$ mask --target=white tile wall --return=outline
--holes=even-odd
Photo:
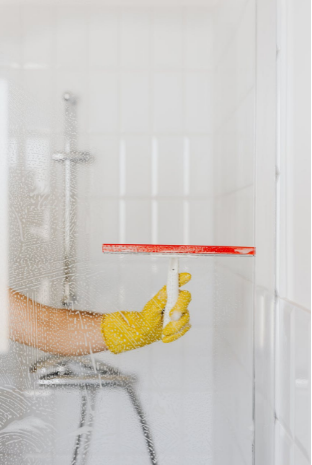
[[[130,135],[124,137],[126,166],[125,181],[125,191],[128,196],[150,196],[151,192],[151,158],[152,144],[150,139],[147,135],[143,136]]]
[[[123,9],[121,13],[120,24],[121,32],[120,30],[121,52],[121,67],[140,68],[145,68],[148,66],[150,58],[149,54],[150,46],[149,42],[150,40],[150,17],[149,10],[136,8],[135,10],[131,9]]]
[[[153,116],[154,124],[153,129],[157,132],[178,132],[178,133],[183,131],[183,79],[181,73],[167,72],[156,72],[154,77],[153,109],[154,107]]]
[[[276,367],[276,412],[277,416],[288,428],[291,435],[294,435],[294,414],[295,410],[294,399],[295,384],[294,373],[294,355],[293,351],[294,345],[294,310],[293,305],[283,301],[280,301],[278,306],[277,321],[277,332]]]
[[[310,460],[296,444],[294,447],[294,463],[297,465],[309,465],[310,461]]]
[[[277,231],[277,291],[279,295],[276,341],[279,355],[282,359],[283,364],[277,364],[276,383],[277,422],[281,423],[287,434],[287,444],[292,455],[290,463],[309,463],[311,458],[311,331],[311,296],[310,277],[311,273],[310,248],[310,203],[309,198],[310,180],[310,143],[308,136],[309,130],[305,127],[309,111],[305,95],[309,85],[306,79],[307,71],[304,45],[309,34],[309,25],[307,19],[310,7],[306,4],[299,8],[297,3],[290,0],[279,2],[277,40],[280,52],[277,59],[278,81],[278,142],[277,169],[280,174],[277,179],[277,212],[278,216]]]
[[[94,157],[93,166],[90,175],[90,195],[95,196],[103,197],[106,196],[117,196],[120,191],[120,141],[118,137],[111,135],[113,136],[98,134],[94,134],[89,137],[89,145],[90,151]]]
[[[57,149],[61,149],[64,120],[63,92],[69,90],[77,95],[77,118],[78,148],[90,150],[95,156],[94,165],[88,170],[90,174],[89,191],[91,196],[105,195],[148,196],[181,197],[179,229],[187,228],[179,237],[185,241],[201,241],[205,243],[212,240],[209,217],[212,213],[209,199],[213,189],[212,158],[212,139],[206,138],[212,131],[212,118],[211,79],[213,38],[211,10],[201,7],[175,8],[122,8],[80,5],[76,8],[66,5],[16,8],[2,7],[11,32],[3,28],[7,51],[3,52],[3,63],[12,70],[14,66],[23,67],[22,81],[31,98],[25,108],[28,129],[37,132],[56,130],[57,134]],[[188,224],[190,214],[193,222],[202,205],[208,208],[206,217],[202,217],[191,230]],[[116,139],[123,133],[125,160],[121,168]],[[37,118],[37,111],[32,111],[31,103],[37,99],[48,118]],[[152,140],[156,140],[157,150],[151,155]],[[4,61],[6,54],[15,59],[16,63]],[[22,36],[18,37],[15,27],[21,27]],[[161,215],[151,220],[154,225],[160,221]],[[191,209],[187,199],[190,194],[193,200]],[[132,221],[132,215],[127,215],[125,221]],[[158,223],[152,230],[163,229]],[[120,175],[126,191],[122,192]],[[161,233],[162,239],[167,243],[166,236]],[[134,145],[134,134],[138,137]],[[155,198],[152,204],[158,206]]]
[[[89,211],[87,219],[90,223],[90,230],[92,233],[92,240],[90,240],[90,256],[95,260],[99,260],[99,255],[98,250],[101,246],[103,242],[110,243],[115,241],[119,233],[119,206],[117,200],[104,199],[94,197],[96,198],[91,199]],[[102,239],[103,235],[105,239]]]
[[[187,8],[185,23],[186,32],[185,55],[185,63],[188,68],[201,68],[212,69],[213,57],[213,38],[212,17],[210,11],[204,8],[193,8]]]
[[[110,70],[108,71],[95,71],[88,77],[89,90],[89,94],[81,94],[84,95],[88,95],[88,110],[89,122],[88,127],[90,132],[101,133],[116,133],[119,128],[120,109],[118,93],[119,95],[119,75],[115,72]],[[82,111],[80,107],[79,111]]]
[[[157,194],[164,196],[182,196],[184,193],[184,157],[183,159],[184,151],[184,142],[182,138],[176,136],[174,137],[160,137],[158,140],[158,168],[159,172],[158,187]]]
[[[159,242],[210,242],[257,246],[256,350],[256,464],[272,464],[273,449],[272,358],[274,292],[275,164],[275,4],[269,0],[258,2],[257,153],[256,243],[254,239],[254,134],[255,2],[251,0],[221,0],[212,15],[209,9],[194,6],[176,9],[118,8],[94,6],[21,7],[10,5],[0,6],[0,63],[11,72],[23,67],[21,79],[31,101],[39,99],[45,118],[41,118],[26,101],[27,130],[42,133],[54,130],[61,135],[63,131],[62,94],[66,89],[78,94],[78,133],[84,135],[85,144],[96,158],[89,170],[89,208],[84,219],[88,223],[90,256],[95,261],[103,259],[99,252],[102,242],[128,241],[147,242],[156,237]],[[310,314],[298,304],[306,306],[308,295],[303,287],[307,266],[302,260],[304,240],[297,241],[299,248],[290,248],[296,266],[288,272],[292,304],[282,298],[279,303],[278,322],[277,421],[275,426],[276,464],[306,465],[309,461],[308,418],[310,375],[306,353],[310,341],[309,326]],[[221,463],[248,463],[251,432],[247,429],[247,415],[234,426],[224,414],[214,420],[219,422],[214,435]],[[225,397],[231,419],[240,417],[236,411],[246,393],[239,381],[250,383],[250,373],[245,377],[245,367],[250,368],[245,349],[249,343],[246,331],[238,344],[225,333],[225,341],[230,348],[229,360],[233,360],[234,397]],[[250,325],[248,303],[249,287],[241,277],[242,269],[232,270],[240,295],[241,323],[245,329]],[[294,216],[294,237],[301,237],[303,215]],[[167,391],[165,405],[171,404],[177,413],[179,401]],[[201,403],[213,411],[207,399],[197,397],[194,402]],[[299,168],[293,188],[301,183],[303,173]],[[218,372],[224,385],[228,380],[229,371]],[[181,459],[167,454],[166,461],[181,463]],[[193,451],[182,449],[188,464]],[[175,418],[178,431],[183,422],[178,413]],[[160,441],[164,440],[164,431],[156,430]],[[198,456],[195,463],[205,463],[206,458]],[[97,298],[98,311],[103,309],[100,297]],[[198,447],[203,447],[204,438],[198,437]],[[295,16],[298,25],[305,24]],[[178,377],[170,379],[174,386]],[[156,389],[156,405],[160,405]],[[302,188],[299,199],[306,194]],[[100,295],[101,282],[96,289]],[[155,418],[163,413],[155,411]]]
[[[192,200],[188,203],[189,213],[189,234],[192,240],[192,244],[198,244],[200,245],[208,243],[209,244],[214,242],[214,230],[213,221],[210,219],[213,214],[213,209],[214,207],[213,200]],[[204,212],[208,212],[208,214],[204,214]]]
[[[119,57],[118,39],[119,29],[119,16],[117,8],[106,8],[104,9],[98,6],[88,7],[88,64],[91,69],[106,69],[117,68]]]
[[[275,465],[294,465],[294,446],[293,442],[291,438],[287,432],[279,422],[276,422],[275,431]]]
[[[184,240],[184,233],[183,210],[183,202],[179,200],[161,200],[157,203],[159,204],[158,217],[158,241],[161,245],[163,243],[174,244],[183,244]]]
[[[212,96],[211,75],[208,73],[199,73],[193,72],[186,74],[185,81],[186,92],[185,93],[185,104],[187,108],[185,126],[187,131],[191,133],[208,133],[212,131]]]
[[[1,5],[0,14],[1,27],[0,28],[1,33],[0,50],[0,60],[1,66],[16,68],[20,67],[21,59],[21,27],[19,10],[19,6],[5,5]]]
[[[135,200],[130,200],[126,201],[125,207],[126,211],[126,216],[125,220],[126,222],[125,243],[150,243],[151,231],[151,217],[150,200]]]
[[[127,72],[129,73],[124,73],[121,79],[121,92],[120,96],[121,102],[121,131],[132,133],[146,133],[149,129],[149,112],[150,104],[149,99],[150,95],[149,76],[147,72]]]
[[[66,68],[80,70],[85,67],[87,56],[87,48],[88,44],[87,39],[87,12],[86,7],[82,6],[74,7],[65,5],[57,9],[56,49],[57,59],[57,65],[62,68]]]
[[[28,116],[25,119],[25,126],[29,131],[37,133],[51,133],[52,117],[52,109],[54,105],[53,97],[53,93],[51,93],[51,88],[53,85],[53,77],[49,69],[24,69],[22,73],[23,84],[26,92],[32,95],[36,95],[43,111],[47,118],[42,118],[42,113],[40,116],[35,109],[31,98],[25,102],[25,114]]]
[[[294,377],[295,389],[294,401],[295,405],[294,422],[294,430],[297,443],[301,443],[309,458],[311,455],[311,413],[311,356],[311,314],[298,307],[294,307],[294,337],[295,341],[294,352]]]
[[[309,84],[307,78],[308,74],[307,65],[309,47],[305,47],[310,27],[308,23],[309,8],[308,4],[298,8],[297,3],[292,0],[286,0],[280,3],[280,13],[281,17],[278,37],[280,53],[278,58],[279,76],[279,135],[280,139],[279,152],[279,166],[280,176],[279,181],[280,203],[279,228],[280,242],[279,265],[279,294],[289,300],[297,303],[307,309],[311,309],[311,278],[310,241],[311,229],[310,186],[311,146],[308,125],[310,110],[306,95]]]
[[[173,7],[172,9],[160,10],[156,10],[153,16],[153,63],[156,68],[182,68],[184,52],[184,28],[182,10],[177,10]]]
[[[311,435],[310,422],[310,409],[311,373],[310,346],[311,332],[310,328],[311,324],[311,317],[310,313],[290,302],[279,298],[277,321],[277,330],[276,337],[277,341],[276,378],[276,414],[279,422],[283,425],[283,429],[286,430],[293,447],[296,445],[302,450],[306,457],[310,457],[310,439]]]
[[[70,5],[61,4],[28,8],[0,7],[7,20],[3,21],[0,14],[1,32],[0,58],[7,71],[21,70],[21,83],[29,97],[22,111],[29,131],[36,132],[37,140],[51,139],[51,150],[63,148],[64,114],[63,92],[70,91],[77,95],[77,146],[79,150],[89,150],[94,158],[93,164],[78,168],[78,190],[77,285],[81,307],[94,309],[99,312],[141,308],[152,294],[164,283],[168,263],[163,260],[162,278],[154,279],[161,266],[153,262],[147,273],[137,272],[140,267],[126,265],[121,261],[116,270],[108,265],[108,257],[101,254],[101,243],[109,242],[213,243],[213,190],[212,105],[213,34],[211,9],[196,6],[165,8],[133,8],[92,5]],[[212,461],[212,445],[209,441],[212,431],[212,318],[213,270],[200,272],[197,262],[186,268],[197,276],[192,289],[194,306],[197,310],[190,338],[170,347],[161,344],[116,358],[110,354],[105,354],[105,360],[127,372],[138,373],[140,396],[149,416],[161,463],[187,465],[195,460],[200,465]],[[96,419],[100,424],[96,425],[89,460],[97,462],[104,456],[111,463],[146,463],[146,453],[142,435],[128,401],[112,393],[99,401]],[[69,459],[65,434],[57,437],[58,450],[56,460],[66,464]],[[58,306],[60,299],[53,286],[50,291],[45,280],[39,289],[42,299],[46,300],[49,292]],[[57,417],[64,429],[69,430],[69,419],[72,406],[64,399],[67,419],[62,414]],[[53,165],[53,182],[61,187],[63,177],[62,167]],[[57,213],[51,220],[61,233],[62,194]],[[42,221],[35,224],[37,235],[47,227],[47,219],[42,215]],[[36,101],[41,108],[39,114],[32,103]],[[44,145],[45,161],[49,156]],[[43,190],[44,178],[38,188]]]
[[[36,68],[48,68],[55,65],[56,56],[54,48],[56,37],[56,23],[57,17],[55,8],[49,7],[28,6],[22,8],[21,15],[21,22],[22,28],[21,33],[23,37],[22,42],[22,61],[25,68]]]
[[[213,144],[214,158],[213,165],[214,187],[214,243],[221,245],[227,244],[244,246],[255,245],[254,213],[255,121],[254,109],[255,87],[255,6],[254,0],[244,1],[224,1],[219,2],[215,10],[214,37],[214,46],[213,105],[214,109],[213,127],[214,131]],[[229,447],[216,458],[216,463],[251,463],[253,454],[252,447],[254,440],[254,421],[252,410],[254,400],[250,392],[253,388],[253,331],[254,317],[253,300],[254,284],[252,278],[253,262],[247,273],[240,264],[225,260],[217,269],[216,284],[223,288],[218,292],[220,307],[215,310],[218,330],[214,342],[216,355],[214,364],[219,395],[215,402],[214,415],[220,417],[215,430],[214,439],[221,450],[226,436]],[[235,301],[234,309],[228,313],[227,290]]]

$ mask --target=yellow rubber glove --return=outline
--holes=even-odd
[[[171,342],[183,336],[190,328],[189,319],[188,305],[191,300],[191,294],[187,291],[180,291],[178,299],[175,305],[170,312],[170,316],[173,316],[174,320],[167,324],[163,330],[163,311],[165,307],[167,299],[167,293],[165,285],[145,306],[141,312],[129,311],[121,311],[103,315],[101,326],[101,330],[106,344],[109,350],[116,354],[141,347],[160,340],[163,334],[163,342]],[[189,273],[180,273],[179,278],[179,285],[182,286],[191,280],[191,276]]]

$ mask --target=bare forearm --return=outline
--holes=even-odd
[[[10,337],[14,341],[35,347],[50,353],[64,355],[83,355],[107,350],[101,331],[101,323],[102,315],[94,313],[82,311],[73,311],[68,309],[60,308],[56,309],[36,302],[17,292],[9,289],[10,311]]]

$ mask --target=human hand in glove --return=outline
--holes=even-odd
[[[174,321],[169,322],[163,329],[163,312],[166,306],[167,296],[166,286],[164,286],[145,306],[141,312],[129,311],[120,311],[103,315],[101,325],[101,330],[106,345],[110,351],[116,354],[141,347],[152,343],[158,341],[162,338],[163,342],[168,343],[177,340],[182,336],[191,328],[188,306],[191,300],[191,294],[185,290],[179,292],[179,296],[175,305],[170,311],[170,315]],[[191,277],[190,273],[179,273],[179,286],[183,286],[190,281]]]

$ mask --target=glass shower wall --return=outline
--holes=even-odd
[[[121,310],[140,310],[146,302],[166,281],[168,261],[167,257],[109,256],[101,254],[101,243],[109,242],[174,243],[254,245],[249,205],[253,195],[248,176],[252,167],[252,91],[240,107],[244,80],[235,79],[236,70],[247,76],[254,63],[250,58],[233,65],[244,53],[241,34],[226,54],[224,46],[230,42],[234,31],[251,31],[255,23],[251,1],[237,1],[228,14],[229,2],[221,1],[213,8],[192,2],[182,7],[124,7],[83,4],[74,6],[65,4],[1,6],[0,29],[4,49],[1,53],[1,76],[7,84],[6,148],[9,186],[9,283],[12,288],[41,303],[61,309],[64,298],[64,282],[69,275],[75,292],[73,307],[101,313]],[[88,358],[58,359],[31,347],[12,342],[7,352],[1,356],[0,394],[3,411],[0,417],[0,458],[6,465],[34,463],[60,464],[99,463],[104,460],[111,464],[180,463],[251,465],[253,438],[253,289],[251,285],[254,259],[249,257],[182,257],[180,269],[192,273],[192,280],[187,286],[193,297],[190,307],[192,330],[173,345],[160,343],[116,356],[107,352]],[[72,261],[65,273],[65,165],[53,160],[53,155],[64,149],[65,116],[63,95],[66,90],[77,96],[76,112],[70,136],[77,149],[92,153],[91,163],[75,165],[75,180],[71,192],[75,205],[75,214],[71,221]],[[233,180],[238,180],[246,190],[232,193]]]
[[[238,262],[245,275],[251,277],[253,270],[253,257],[194,257],[182,256],[180,260],[180,270],[190,272],[193,278],[186,287],[193,295],[190,307],[192,328],[186,336],[171,344],[158,343],[116,356],[107,352],[88,357],[51,357],[22,346],[14,347],[1,366],[1,392],[6,413],[0,433],[2,452],[6,465],[19,463],[24,456],[29,464],[42,460],[49,463],[97,463],[104,459],[111,464],[187,464],[191,463],[208,464],[223,463],[230,454],[238,460],[238,456],[234,446],[239,442],[242,448],[239,452],[247,464],[252,464],[253,430],[253,389],[252,382],[253,360],[253,295],[243,295],[232,278],[230,270],[234,262]],[[92,271],[92,290],[88,308],[93,308],[96,301],[102,303],[102,312],[109,313],[122,309],[139,310],[164,283],[167,274],[168,256],[110,255],[104,254],[100,263]],[[13,364],[16,374],[15,387],[8,385],[5,374]],[[221,439],[221,431],[226,434],[228,448]],[[28,290],[30,296],[37,290],[34,283]],[[248,392],[242,400],[241,392]]]

